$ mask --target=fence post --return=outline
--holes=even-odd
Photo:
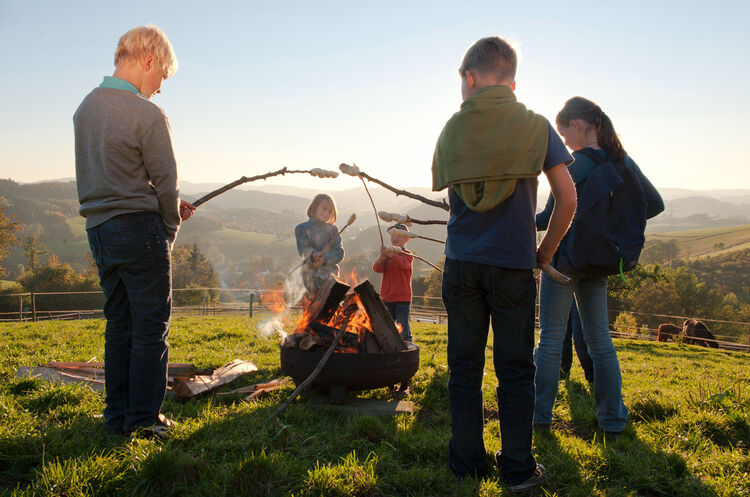
[[[254,297],[254,293],[249,293],[249,318],[252,318],[253,316],[253,307]]]
[[[22,322],[23,320],[23,296],[19,295],[19,322]]]
[[[35,297],[35,293],[31,292],[32,315],[32,321],[35,322],[37,321],[36,308]]]

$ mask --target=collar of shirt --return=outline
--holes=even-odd
[[[102,88],[107,88],[124,90],[131,91],[137,94],[140,94],[139,90],[131,83],[125,80],[111,76],[104,76],[103,81],[99,87]]]

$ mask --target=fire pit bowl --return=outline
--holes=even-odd
[[[419,365],[419,347],[412,343],[407,343],[407,350],[393,353],[333,353],[317,377],[311,384],[315,387],[342,387],[348,390],[363,390],[387,387],[407,381],[417,372]],[[325,349],[305,350],[281,345],[280,361],[282,373],[293,378],[296,384],[302,383],[312,372],[325,353]]]

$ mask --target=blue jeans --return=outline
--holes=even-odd
[[[449,388],[452,429],[449,451],[450,466],[458,476],[486,471],[487,457],[483,440],[483,409],[482,386],[486,346],[490,322],[493,330],[493,359],[497,381],[498,412],[501,431],[502,452],[498,459],[503,480],[510,484],[518,484],[528,479],[537,467],[532,452],[532,421],[534,402],[534,372],[533,353],[536,286],[532,270],[516,270],[446,258],[442,283],[442,295],[448,317],[448,363],[450,371]]]
[[[104,313],[107,320],[105,335],[105,396],[104,422],[107,430],[114,433],[128,433],[139,427],[153,425],[157,420],[165,394],[167,382],[168,350],[167,338],[170,324],[171,304],[171,259],[169,245],[160,216],[156,213],[140,212],[118,216],[87,230],[90,248],[99,270],[100,283],[105,296]]]
[[[410,302],[384,302],[386,308],[389,312],[391,316],[396,322],[402,326],[402,330],[401,337],[407,341],[413,341],[410,329],[409,321],[410,307]]]
[[[581,319],[583,336],[593,363],[594,385],[594,395],[597,408],[596,414],[599,426],[606,431],[620,432],[624,429],[627,416],[627,410],[622,399],[622,380],[618,359],[609,333],[607,313],[607,278],[595,276],[583,277],[576,280],[570,285],[561,285],[543,273],[540,292],[540,316],[541,336],[535,353],[536,371],[536,399],[533,422],[543,424],[552,422],[552,411],[558,388],[562,345],[574,293]]]
[[[572,364],[572,359],[573,343],[575,343],[575,350],[581,366],[584,372],[585,379],[589,383],[593,383],[593,361],[588,353],[588,349],[582,334],[582,327],[577,307],[574,302],[571,307],[565,335],[563,342],[562,358],[561,363],[561,375],[568,377]]]

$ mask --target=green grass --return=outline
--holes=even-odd
[[[80,386],[57,386],[36,380],[14,378],[16,368],[58,360],[103,359],[103,320],[86,321],[3,324],[0,359],[0,492],[5,495],[85,496],[90,495],[168,495],[191,496],[275,495],[316,496],[490,496],[507,494],[496,471],[481,481],[455,479],[447,468],[447,446],[451,431],[448,406],[445,326],[413,323],[413,332],[421,348],[421,364],[411,386],[416,413],[389,417],[350,414],[344,410],[299,399],[281,415],[282,426],[266,420],[292,392],[293,385],[249,403],[238,397],[209,395],[183,402],[166,400],[163,412],[180,422],[166,442],[107,436],[101,423],[102,396]],[[750,456],[746,453],[750,435],[750,355],[669,343],[616,341],[624,379],[624,397],[631,416],[623,437],[607,441],[596,427],[593,398],[577,364],[569,381],[561,383],[554,414],[558,420],[551,432],[535,434],[534,454],[548,469],[549,481],[537,495],[562,496],[735,496],[750,494]],[[259,337],[255,331],[260,318],[221,317],[217,318],[175,318],[170,336],[172,362],[193,362],[200,367],[217,367],[237,357],[254,361],[260,369],[223,388],[227,389],[280,377],[277,339]],[[490,345],[484,384],[486,450],[492,454],[501,447]],[[387,388],[358,394],[363,397],[390,399]]]

